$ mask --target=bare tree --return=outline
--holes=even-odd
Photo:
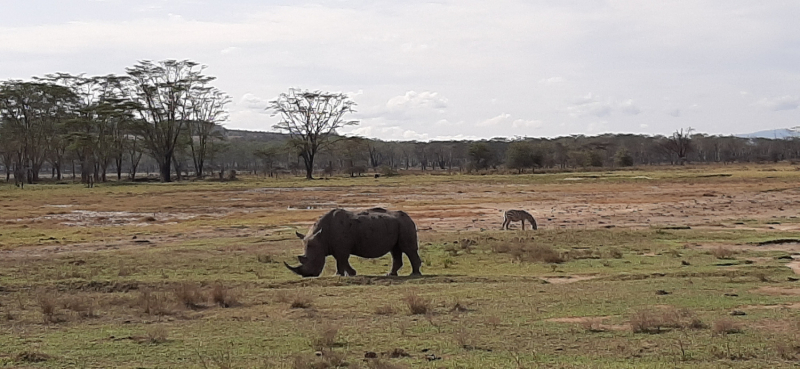
[[[305,165],[307,179],[313,179],[314,160],[318,152],[332,144],[337,136],[336,130],[345,126],[358,124],[358,122],[345,120],[345,114],[354,112],[353,108],[355,104],[345,93],[333,93],[303,90],[293,88],[287,93],[283,93],[270,103],[266,110],[273,112],[272,116],[279,115],[282,120],[272,128],[288,133],[291,138],[288,144],[296,148]]]
[[[686,130],[682,129],[675,131],[672,136],[666,138],[661,141],[660,145],[667,153],[676,155],[680,164],[682,165],[686,163],[688,153],[692,151],[691,136],[693,129],[689,126]]]

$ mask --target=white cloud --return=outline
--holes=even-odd
[[[269,100],[259,97],[251,93],[245,93],[238,101],[237,105],[249,110],[264,111],[264,113],[267,106],[268,106]]]
[[[561,77],[549,77],[551,78],[543,79],[539,80],[539,83],[547,85],[553,85],[563,83],[565,80]]]
[[[764,98],[755,103],[756,106],[768,109],[772,111],[791,110],[798,109],[800,106],[800,96],[790,96],[786,96],[771,98]]]
[[[667,114],[673,117],[677,117],[676,118],[681,116],[681,110],[679,109],[672,109],[667,112]]]
[[[504,126],[508,124],[508,121],[511,116],[512,115],[504,113],[497,116],[480,122],[476,124],[476,126],[483,127],[489,127]]]
[[[424,91],[422,92],[408,91],[404,95],[392,97],[386,104],[388,111],[405,111],[423,109],[429,109],[441,111],[447,108],[448,99],[439,95],[437,92]]]

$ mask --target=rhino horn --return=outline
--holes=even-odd
[[[284,262],[284,264],[287,268],[288,269],[296,274],[303,276],[302,275],[300,271],[300,267],[293,267],[289,265],[287,264],[289,263]]]
[[[300,233],[296,231],[296,236],[301,239],[304,239],[305,237],[305,235]]]

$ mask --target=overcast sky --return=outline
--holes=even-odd
[[[687,126],[709,134],[735,134],[800,125],[800,1],[704,0],[671,1],[612,0],[482,1],[459,0],[423,1],[334,1],[34,0],[26,1],[0,1],[0,79],[23,79],[55,72],[95,75],[122,74],[139,60],[189,59],[208,66],[206,73],[216,77],[215,86],[232,96],[226,128],[270,131],[277,119],[264,110],[266,102],[291,88],[346,92],[357,104],[355,118],[362,122],[348,132],[389,140],[427,140],[440,138],[551,137],[575,134],[629,133],[666,134]]]

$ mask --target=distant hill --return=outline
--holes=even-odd
[[[737,137],[748,138],[757,138],[778,139],[782,139],[790,137],[800,137],[800,127],[794,127],[787,129],[780,129],[766,130],[745,134],[736,135]]]
[[[226,135],[229,139],[235,140],[254,141],[264,142],[273,141],[282,141],[287,139],[289,135],[274,132],[252,131],[243,130],[225,129]]]

